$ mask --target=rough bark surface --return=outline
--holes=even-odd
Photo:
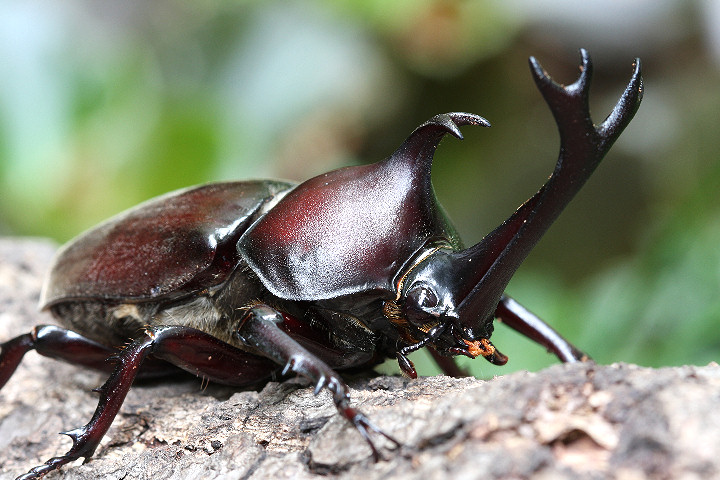
[[[81,461],[48,475],[46,479],[263,479],[267,478],[420,479],[515,479],[524,478],[557,479],[653,478],[692,479],[720,477],[720,368],[716,365],[652,369],[623,364],[609,365],[559,365],[537,373],[517,372],[490,381],[436,377],[409,380],[390,376],[350,380],[352,403],[405,445],[396,452],[382,441],[384,460],[373,464],[368,447],[351,427],[337,415],[327,392],[315,396],[303,382],[269,383],[259,391],[240,391],[214,386],[203,389],[196,379],[133,387],[111,430],[92,459],[82,466]],[[31,352],[0,394],[0,480],[10,479],[69,448],[70,440],[56,433],[86,424],[95,409],[97,395],[89,391],[104,382],[100,375],[47,359]],[[34,324],[53,323],[49,316],[35,311],[41,278],[56,247],[46,241],[0,240],[0,341],[27,332]]]

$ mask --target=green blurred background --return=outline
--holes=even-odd
[[[436,113],[459,110],[481,114],[493,123],[493,129],[464,128],[465,142],[447,138],[437,152],[433,178],[438,196],[468,244],[477,242],[538,188],[553,168],[559,143],[552,117],[532,83],[526,57],[534,54],[557,80],[571,83],[578,73],[578,47],[589,48],[596,67],[590,102],[597,122],[605,117],[630,78],[633,57],[642,57],[646,97],[635,119],[592,178],[516,275],[508,292],[602,362],[626,361],[647,365],[703,364],[720,358],[720,134],[720,2],[679,0],[571,1],[510,0],[500,1],[408,0],[262,1],[223,2],[179,0],[104,2],[84,0],[4,0],[0,12],[0,235],[48,236],[62,242],[112,214],[165,191],[208,181],[266,176],[300,180],[339,166],[377,161],[392,152],[413,128]],[[556,361],[540,348],[499,325],[493,340],[512,359],[504,369],[480,360],[469,363],[476,375],[485,377],[518,369],[536,370]],[[415,355],[421,374],[435,371],[421,354]]]

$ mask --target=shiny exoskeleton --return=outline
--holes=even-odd
[[[542,321],[503,293],[507,283],[528,253],[586,181],[637,110],[642,96],[640,61],[636,59],[632,79],[608,118],[596,127],[587,109],[591,62],[583,49],[581,71],[577,82],[564,87],[552,81],[532,57],[529,64],[538,87],[555,116],[562,141],[555,170],[540,190],[479,243],[466,249],[435,199],[431,181],[431,164],[436,147],[446,133],[462,139],[459,127],[469,125],[490,126],[481,116],[465,113],[439,114],[417,128],[393,155],[378,163],[335,170],[297,185],[276,180],[217,183],[186,189],[153,199],[117,216],[76,238],[58,252],[42,293],[41,306],[50,310],[64,327],[44,325],[0,345],[0,387],[6,383],[27,351],[110,372],[94,415],[87,425],[65,433],[74,440],[70,451],[35,468],[19,478],[37,478],[75,459],[91,456],[111,424],[136,376],[161,376],[179,368],[215,382],[241,386],[260,382],[280,373],[305,376],[314,383],[316,392],[328,387],[340,414],[351,422],[367,440],[376,459],[380,456],[369,435],[373,431],[400,445],[349,404],[349,390],[336,371],[351,367],[370,366],[394,356],[405,374],[414,378],[417,373],[406,355],[426,346],[446,374],[461,375],[452,358],[457,355],[481,356],[498,365],[508,361],[489,341],[496,318],[547,348],[565,363],[588,358]]]

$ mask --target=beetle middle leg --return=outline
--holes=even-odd
[[[306,349],[280,328],[284,318],[280,312],[264,304],[258,304],[251,307],[243,319],[237,334],[241,341],[277,363],[284,366],[283,375],[291,371],[309,379],[315,384],[315,395],[323,388],[327,388],[332,394],[335,405],[341,415],[352,423],[370,446],[375,461],[379,460],[380,455],[368,432],[373,431],[383,436],[397,446],[402,446],[398,441],[375,425],[362,413],[350,406],[348,388],[339,375],[325,363]]]

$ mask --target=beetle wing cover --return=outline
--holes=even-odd
[[[46,306],[59,301],[75,299],[145,299],[184,294],[222,283],[237,265],[238,260],[235,243],[265,203],[281,192],[292,188],[293,184],[271,181],[217,183],[176,191],[148,201],[116,216],[82,234],[62,248],[56,257],[44,288],[41,305]]]

